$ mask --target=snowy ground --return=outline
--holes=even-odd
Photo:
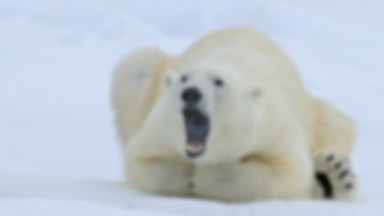
[[[384,171],[383,160],[384,144],[381,140],[384,104],[383,56],[384,18],[384,5],[381,1],[337,0],[320,0],[312,1],[286,0],[270,1],[266,0],[250,1],[220,0],[204,1],[148,0],[126,1],[122,0],[98,1],[82,0],[28,1],[0,0],[0,216],[59,215],[136,215],[141,216],[164,215],[339,215],[384,215]],[[132,49],[146,45],[156,45],[169,52],[178,53],[199,36],[214,29],[235,24],[246,24],[260,29],[276,40],[294,59],[308,88],[315,94],[332,102],[357,120],[359,131],[359,137],[353,157],[354,166],[361,182],[364,199],[362,203],[354,204],[300,201],[292,202],[273,201],[238,205],[230,205],[211,201],[158,197],[143,194],[121,187],[118,182],[122,180],[121,158],[114,131],[108,97],[111,71],[120,57]]]

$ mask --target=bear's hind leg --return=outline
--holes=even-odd
[[[128,143],[131,137],[139,131],[142,124],[145,120],[156,99],[159,86],[161,82],[159,78],[164,74],[173,61],[174,58],[156,49],[150,48],[143,48],[124,57],[117,66],[113,74],[112,83],[111,100],[113,108],[115,112],[115,122],[118,130],[118,134],[123,147]],[[150,94],[140,94],[143,92],[150,92]]]

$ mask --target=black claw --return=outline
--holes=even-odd
[[[336,163],[336,165],[334,167],[337,171],[340,167],[341,169],[342,163],[343,162],[340,162]]]
[[[349,190],[353,188],[353,184],[352,183],[348,183],[345,185],[345,189]]]
[[[334,157],[333,153],[332,155],[331,153],[328,157],[327,155],[326,161],[329,162],[333,161]]]
[[[341,180],[349,174],[349,170],[345,170],[341,172],[339,176],[340,181]]]

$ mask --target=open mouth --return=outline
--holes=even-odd
[[[209,119],[200,111],[196,108],[184,108],[183,113],[184,120],[186,135],[186,148],[185,146],[186,153],[189,158],[195,158],[202,155],[204,153],[206,146],[206,141],[209,134]]]

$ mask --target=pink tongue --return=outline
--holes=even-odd
[[[204,147],[202,143],[198,142],[189,142],[186,146],[186,151],[192,153],[198,153],[204,150]]]

